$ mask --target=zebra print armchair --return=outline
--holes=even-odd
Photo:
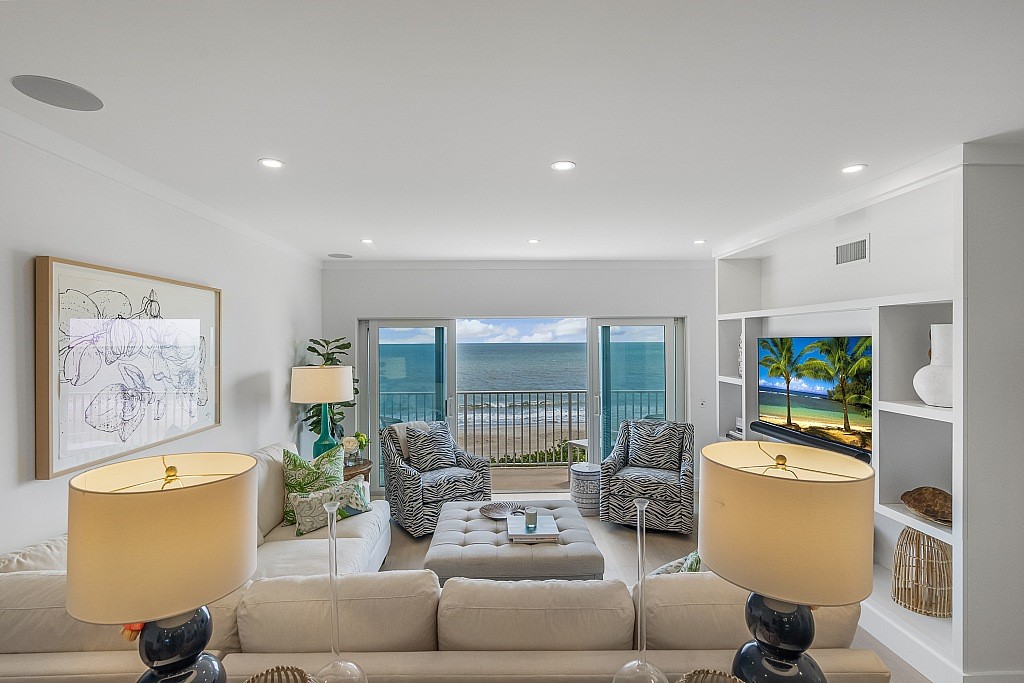
[[[486,459],[466,452],[456,444],[447,427],[447,423],[443,422],[409,422],[390,425],[380,432],[385,481],[385,494],[391,508],[392,517],[410,534],[417,537],[434,532],[441,507],[447,501],[491,500],[491,480],[489,463]],[[454,450],[454,466],[436,468],[423,471],[416,469],[410,461],[408,435],[409,426],[425,432],[434,428],[441,431],[447,442],[443,446]]]
[[[634,499],[645,498],[650,501],[646,512],[647,528],[690,534],[693,529],[693,424],[652,420],[622,421],[616,443],[610,455],[601,464],[600,502],[599,515],[601,520],[633,526],[637,524]]]

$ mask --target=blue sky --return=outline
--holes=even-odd
[[[825,395],[835,385],[830,381],[805,378],[793,379],[790,385],[790,390],[806,393]],[[758,365],[758,383],[760,387],[776,389],[785,391],[785,382],[783,378],[775,378],[769,377],[767,368]],[[821,337],[793,337],[794,354],[798,354],[810,344],[823,338]],[[804,356],[803,360],[814,358],[823,359],[823,355],[817,351],[813,351]],[[766,354],[760,347],[757,352],[759,360]],[[852,343],[858,337],[850,337]]]
[[[458,343],[582,343],[586,341],[587,318],[466,318],[456,320],[456,335]],[[431,343],[434,339],[433,328],[381,328],[381,343]],[[612,328],[612,338],[616,341],[664,341],[664,328],[655,326],[617,326]]]

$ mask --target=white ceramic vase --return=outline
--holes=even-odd
[[[931,360],[929,364],[918,370],[913,379],[913,385],[916,392],[926,404],[939,407],[952,407],[952,342],[953,324],[935,324],[931,326]]]

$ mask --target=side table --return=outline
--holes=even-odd
[[[582,516],[595,516],[599,513],[601,468],[599,464],[586,462],[572,464],[570,471],[570,498],[576,504]]]
[[[362,475],[364,476],[364,481],[369,482],[369,476],[372,466],[372,461],[368,459],[362,460],[353,465],[346,465],[344,468],[344,480],[347,481],[357,476]]]

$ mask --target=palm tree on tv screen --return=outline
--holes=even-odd
[[[871,373],[872,366],[870,337],[851,338],[847,337],[833,337],[819,340],[808,345],[805,350],[817,350],[824,358],[813,358],[806,361],[804,371],[807,376],[815,379],[832,381],[834,385],[833,398],[841,403],[843,408],[844,432],[851,433],[848,407],[850,403],[862,403],[871,399],[864,396],[855,387],[864,385],[862,380]]]
[[[790,387],[792,380],[806,376],[806,362],[804,358],[810,347],[805,348],[799,353],[794,353],[793,338],[761,338],[759,342],[759,347],[765,354],[759,361],[759,365],[767,369],[769,377],[781,378],[785,381],[787,410],[786,417],[786,427],[796,427],[792,421]]]

